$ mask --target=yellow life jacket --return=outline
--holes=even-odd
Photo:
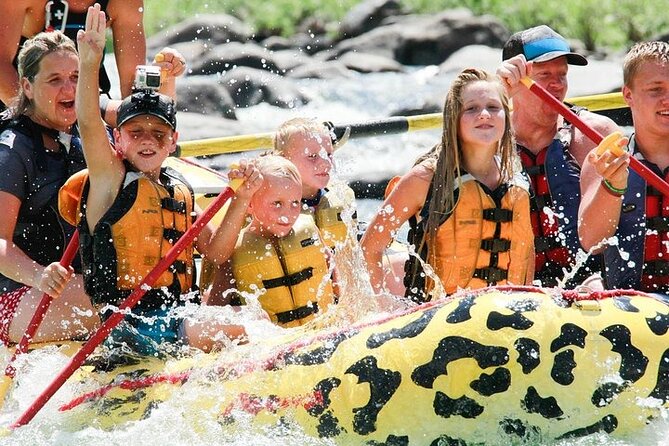
[[[427,247],[430,254],[429,263],[433,266],[443,285],[446,293],[451,294],[459,288],[480,288],[492,285],[511,284],[522,285],[527,283],[529,264],[534,261],[532,253],[533,239],[529,207],[529,192],[523,187],[510,183],[500,187],[507,187],[498,204],[471,175],[465,175],[459,188],[458,201],[452,213],[437,230],[435,247]]]
[[[91,236],[89,232],[84,207],[80,209],[81,219],[79,223],[82,259],[84,266],[84,282],[86,290],[96,303],[116,303],[131,292],[159,262],[192,224],[193,195],[183,176],[168,167],[161,170],[161,184],[154,182],[140,173],[128,171],[121,190],[113,204],[96,226]],[[140,306],[153,308],[178,299],[181,294],[191,290],[193,283],[193,246],[189,245],[178,257],[176,261],[158,277],[152,286],[154,293],[149,292],[140,302]],[[83,188],[82,202],[85,202],[89,182]],[[167,293],[157,292],[166,287]]]
[[[242,230],[231,260],[233,273],[236,283],[236,288],[240,291],[254,293],[261,289],[266,289],[259,299],[263,308],[274,322],[285,327],[299,326],[312,319],[313,315],[333,302],[333,289],[329,277],[324,283],[324,277],[329,274],[329,269],[320,239],[318,230],[310,216],[300,215],[289,234],[275,241],[257,235],[246,230]]]
[[[318,228],[320,229],[322,238],[325,244],[330,248],[334,248],[336,243],[341,243],[346,239],[348,232],[348,228],[341,215],[347,208],[355,204],[355,195],[353,190],[347,186],[337,187],[337,189],[325,189],[317,205],[313,208],[305,205],[303,213],[312,215]],[[354,225],[356,223],[356,212],[352,217]]]

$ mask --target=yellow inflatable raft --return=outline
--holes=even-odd
[[[194,405],[184,411],[185,422],[197,429],[205,413],[224,424],[244,419],[257,427],[295,422],[312,436],[333,439],[337,444],[422,445],[480,443],[503,434],[512,441],[574,437],[601,431],[622,435],[637,431],[668,409],[669,393],[669,301],[638,292],[612,291],[587,294],[523,287],[499,287],[457,294],[453,297],[414,308],[406,312],[334,332],[320,333],[281,345],[266,357],[251,357],[254,348],[250,345],[248,361],[220,362],[164,373],[153,373],[159,365],[139,364],[116,372],[112,383],[67,403],[60,409],[91,424],[109,427],[148,416],[161,401],[179,397],[178,386],[189,379],[205,379],[202,394],[183,403]]]

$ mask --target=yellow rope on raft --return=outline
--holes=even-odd
[[[231,153],[271,148],[273,144],[273,133],[260,133],[256,134],[224,137],[187,141],[180,144],[180,156],[184,157]],[[383,127],[385,120],[379,120],[374,123],[379,130],[379,136],[385,133],[397,133],[417,131],[438,128],[442,125],[442,113],[432,113],[422,115],[387,118],[388,128]],[[565,101],[578,106],[586,107],[589,111],[599,111],[620,109],[628,107],[620,93],[602,94],[570,98]],[[403,120],[406,124],[405,128],[398,130],[397,122]],[[350,139],[356,139],[356,134],[352,131]],[[368,131],[359,136],[371,136]]]

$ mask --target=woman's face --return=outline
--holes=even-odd
[[[464,149],[470,146],[488,146],[499,143],[504,133],[505,125],[505,113],[499,90],[496,84],[486,81],[475,81],[465,86],[462,91],[462,107],[459,125],[459,137]]]
[[[32,106],[33,119],[42,125],[62,131],[68,131],[76,120],[75,104],[76,88],[78,77],[78,56],[68,51],[57,51],[44,56],[40,62],[38,72],[32,82],[22,78],[22,86],[27,97],[31,100]]]

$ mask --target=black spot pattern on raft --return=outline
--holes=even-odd
[[[472,358],[476,360],[479,367],[483,369],[488,367],[497,366],[501,366],[507,363],[509,358],[507,349],[503,347],[489,346],[485,346],[469,339],[457,336],[450,336],[441,340],[435,349],[431,361],[425,364],[418,366],[412,373],[411,377],[414,383],[425,388],[432,388],[435,379],[441,375],[447,375],[446,367],[451,362],[463,358]]]
[[[457,308],[448,315],[446,319],[447,322],[453,324],[464,322],[471,319],[470,309],[472,308],[475,302],[475,296],[468,296],[465,298],[459,300]]]
[[[557,440],[563,440],[561,439],[581,437],[603,431],[607,433],[612,433],[618,427],[618,420],[614,415],[610,414],[601,419],[601,420],[591,425],[568,432],[558,437]]]
[[[478,417],[484,411],[484,407],[480,405],[474,400],[465,396],[455,399],[450,398],[444,393],[437,390],[433,404],[434,410],[436,415],[446,418],[453,416],[461,416],[464,418],[470,419]]]
[[[491,311],[488,317],[486,325],[489,330],[496,331],[505,328],[512,328],[518,330],[526,330],[532,327],[535,324],[517,311],[510,315],[505,315],[495,311]]]
[[[400,339],[413,338],[422,333],[432,319],[439,308],[435,307],[423,312],[419,318],[409,323],[403,327],[392,329],[387,332],[374,334],[369,337],[366,343],[367,348],[372,349],[380,347],[386,342],[393,339]]]
[[[654,334],[660,336],[666,334],[669,327],[669,314],[662,314],[656,311],[656,316],[652,318],[646,318],[647,325]]]
[[[477,380],[475,380],[470,383],[470,387],[481,395],[484,396],[490,396],[494,394],[505,392],[510,387],[511,381],[511,375],[508,369],[499,367],[491,374],[482,373]]]
[[[557,400],[553,397],[542,398],[533,386],[530,386],[521,404],[525,411],[529,413],[537,413],[547,419],[552,419],[561,417],[563,413],[562,409],[558,406]]]
[[[528,374],[540,364],[540,344],[534,340],[529,338],[519,338],[514,342],[514,346],[519,355],[517,362],[522,366],[522,370],[524,374]]]
[[[623,380],[628,380],[635,382],[643,376],[647,367],[648,359],[640,350],[631,344],[631,337],[629,329],[623,325],[612,325],[602,330],[600,334],[611,342],[613,351],[621,355],[621,363],[619,373]]]
[[[669,348],[663,354],[660,360],[658,372],[656,385],[652,392],[648,396],[662,400],[665,404],[669,399]]]
[[[585,339],[587,335],[587,331],[572,323],[566,323],[561,326],[561,334],[551,342],[550,352],[555,352],[564,347],[572,345],[577,346],[581,348],[585,348]]]
[[[319,423],[317,426],[317,432],[321,438],[330,438],[335,437],[341,434],[344,430],[340,427],[338,419],[334,415],[331,411],[328,411],[319,417]]]
[[[638,313],[639,309],[632,304],[630,298],[625,296],[618,296],[613,299],[614,306],[623,311],[627,312]]]
[[[377,360],[372,356],[367,356],[354,364],[347,369],[345,373],[350,374],[355,374],[358,378],[358,383],[364,382],[369,383],[370,389],[370,400],[365,406],[353,409],[354,414],[353,427],[354,431],[361,435],[366,435],[372,432],[376,431],[376,420],[380,411],[391,398],[401,383],[401,374],[396,371],[381,369],[377,366]]]
[[[528,440],[530,436],[539,437],[540,435],[540,430],[535,426],[527,426],[522,420],[518,419],[510,419],[506,418],[501,420],[499,424],[503,432],[508,435],[516,437],[521,439]],[[533,444],[526,441],[525,440],[523,443]]]
[[[317,416],[323,413],[325,409],[329,407],[331,403],[330,393],[341,384],[341,380],[335,377],[331,377],[323,380],[317,383],[313,389],[313,393],[316,394],[316,393],[320,394],[322,399],[323,403],[322,405],[314,405],[308,409],[308,413],[312,416]]]
[[[551,370],[551,378],[557,383],[564,386],[571,384],[574,380],[573,370],[577,365],[574,359],[574,353],[572,349],[568,349],[555,355],[553,366]]]
[[[357,333],[357,331],[346,331],[348,332],[338,334],[324,343],[325,344],[307,352],[301,353],[290,352],[285,355],[283,363],[286,365],[303,365],[307,366],[327,363],[341,343]]]
[[[621,384],[617,383],[610,382],[602,385],[594,391],[591,400],[592,404],[597,407],[604,407],[610,404],[614,400],[616,396],[623,392],[629,386],[629,382],[625,382]]]
[[[446,435],[442,435],[430,443],[430,446],[467,446],[467,444],[464,440],[460,439],[455,439]]]
[[[389,435],[384,442],[370,441],[365,444],[372,446],[409,446],[409,441],[408,436],[401,436]]]

